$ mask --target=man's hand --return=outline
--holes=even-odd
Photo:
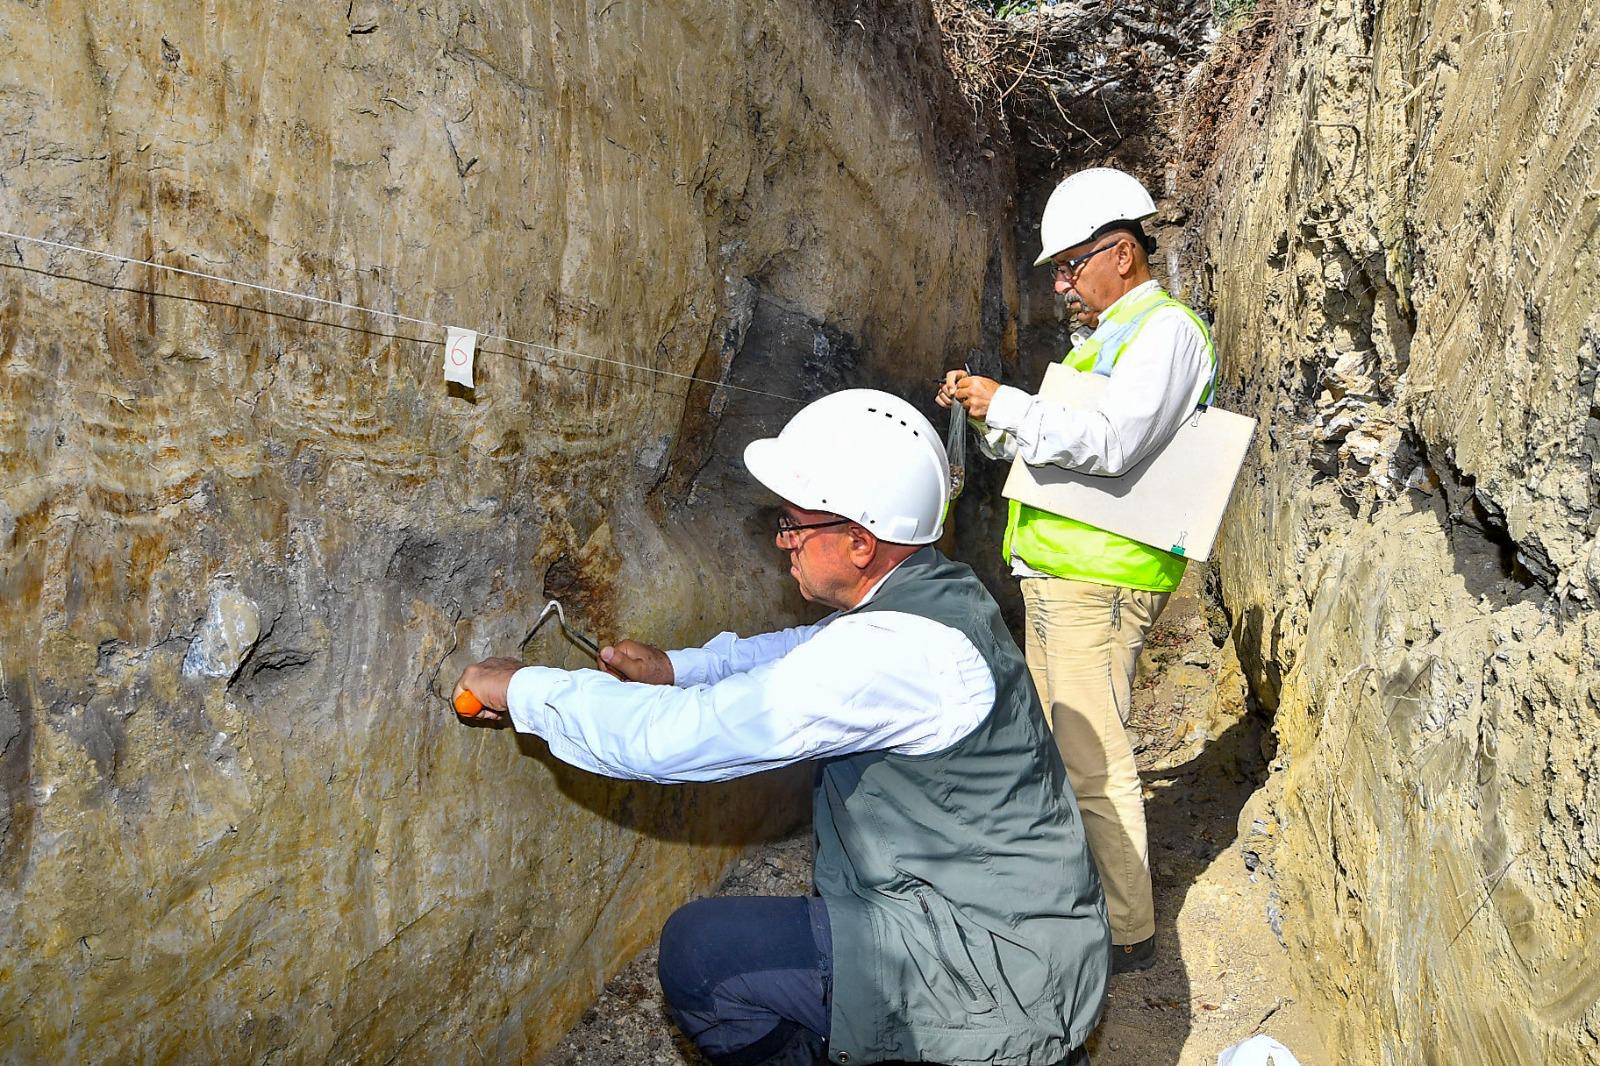
[[[998,382],[992,379],[972,375],[964,370],[950,370],[946,374],[935,397],[936,403],[941,407],[947,409],[957,402],[962,404],[971,418],[982,421],[986,418],[990,402],[999,386]]]
[[[991,401],[999,387],[999,383],[993,379],[969,375],[964,372],[951,372],[960,376],[952,383],[945,386],[952,389],[955,400],[964,406],[969,416],[978,421],[985,421]]]
[[[623,640],[612,646],[601,648],[599,665],[604,671],[624,680],[648,684],[671,685],[675,682],[675,674],[669,657],[660,649],[632,640]]]
[[[489,722],[503,722],[508,716],[507,691],[511,677],[525,665],[517,659],[502,657],[493,657],[468,666],[454,687],[452,701],[464,690],[468,690],[485,706],[474,719]]]

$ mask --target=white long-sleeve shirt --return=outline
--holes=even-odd
[[[1170,437],[1197,406],[1213,373],[1205,338],[1192,319],[1180,309],[1168,306],[1152,311],[1132,344],[1113,367],[1099,407],[1091,411],[1072,410],[1009,386],[1000,386],[992,399],[985,421],[976,423],[981,450],[992,458],[1009,460],[1020,454],[1029,465],[1053,464],[1098,475],[1119,476],[1145,457],[1151,449]],[[1135,287],[1108,308],[1103,320],[1122,302],[1138,300],[1158,286],[1153,280]],[[1102,325],[1101,330],[1114,330],[1116,326]]]
[[[918,615],[881,611],[837,613],[815,624],[744,638],[725,631],[702,647],[668,652],[676,678],[673,686],[626,683],[600,671],[526,667],[514,673],[508,692],[510,717],[517,730],[543,736],[554,755],[575,766],[611,777],[664,782],[725,780],[810,759],[877,750],[917,756],[945,750],[970,733],[991,711],[996,693],[992,673],[974,645],[961,632]]]
[[[1198,405],[1214,372],[1204,335],[1187,313],[1168,305],[1150,313],[1134,342],[1114,365],[1098,408],[1091,411],[1072,410],[1010,386],[998,387],[984,421],[973,420],[980,449],[991,458],[1009,461],[1020,454],[1029,465],[1053,464],[1098,475],[1120,476],[1173,434]],[[1154,279],[1135,287],[1112,304],[1101,318],[1103,322],[1120,302],[1137,300],[1158,287]],[[1022,577],[1049,577],[1013,557],[1013,573]],[[1102,325],[1109,332],[1119,327]]]

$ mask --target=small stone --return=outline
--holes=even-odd
[[[1436,494],[1440,487],[1438,478],[1432,468],[1426,464],[1420,464],[1413,468],[1406,478],[1404,484],[1406,489],[1420,492],[1429,495]]]
[[[183,675],[190,678],[209,677],[232,677],[260,638],[260,619],[258,606],[235,588],[214,588],[211,593],[210,607],[205,621],[191,643],[182,665]]]

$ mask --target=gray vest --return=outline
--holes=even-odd
[[[1109,959],[1109,933],[1102,889],[1086,844],[1078,809],[1025,665],[993,599],[967,566],[949,561],[930,546],[903,562],[860,612],[887,611],[924,616],[964,633],[987,662],[996,685],[995,705],[975,731],[945,751],[918,757],[871,751],[823,763],[815,795],[816,887],[829,909],[835,956],[829,1056],[841,1065],[904,1059],[952,1064],[1055,1063],[1086,1041],[1104,1007]]]

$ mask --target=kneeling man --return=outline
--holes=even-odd
[[[907,402],[875,390],[847,390],[813,402],[773,438],[754,441],[744,453],[749,472],[784,501],[774,536],[804,597],[836,609],[819,623],[746,638],[724,633],[701,648],[666,652],[629,640],[601,650],[603,671],[562,671],[493,658],[469,667],[456,686],[476,693],[489,717],[545,738],[555,756],[597,774],[661,782],[722,780],[808,760],[816,760],[814,898],[704,898],[675,912],[662,933],[659,971],[673,1019],[715,1064],[922,1061],[950,1064],[1087,1064],[1081,1047],[1103,1011],[1110,954],[1105,903],[1074,798],[1024,662],[991,597],[970,569],[934,549],[948,504],[949,468],[933,426]]]

